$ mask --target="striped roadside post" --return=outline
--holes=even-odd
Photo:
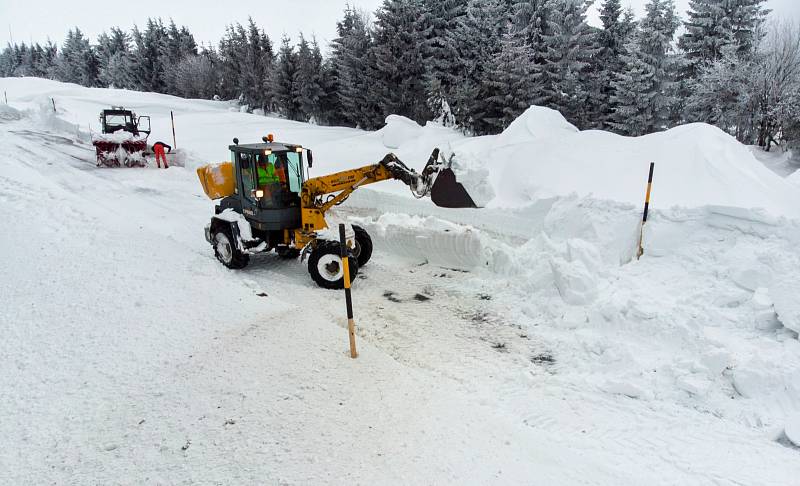
[[[172,109],[170,112],[172,129],[173,139],[173,146],[177,151],[177,146],[175,134],[175,128],[174,115]]]
[[[346,242],[345,225],[340,223],[339,225],[340,247],[340,254],[343,267],[343,280],[345,293],[348,324],[349,341],[351,358],[355,359],[358,356],[356,348],[355,335],[355,325],[353,315],[353,311],[351,293],[351,286],[349,266],[349,249]]]
[[[638,248],[637,255],[637,260],[642,256],[644,252],[643,245],[643,237],[644,227],[646,223],[648,215],[652,184],[654,168],[654,162],[650,162],[649,173],[644,207]]]

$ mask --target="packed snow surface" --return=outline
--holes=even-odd
[[[316,126],[243,113],[233,104],[118,90],[94,89],[29,78],[0,80],[11,105],[0,109],[0,208],[7,231],[0,232],[0,303],[0,484],[598,484],[710,484],[785,485],[797,483],[800,398],[799,290],[800,226],[793,212],[799,207],[785,181],[759,164],[748,150],[714,128],[698,124],[636,139],[574,129],[555,112],[533,107],[500,136],[468,138],[444,127],[392,117],[380,132]],[[267,132],[315,150],[313,176],[376,162],[390,149],[418,170],[436,145],[451,155],[458,174],[488,207],[477,210],[446,210],[410,196],[406,187],[393,181],[358,190],[331,218],[361,225],[372,234],[376,253],[352,286],[360,358],[349,359],[343,294],[315,287],[302,263],[261,254],[243,271],[228,271],[216,259],[202,232],[213,212],[192,168],[226,159],[231,138],[256,141]],[[155,139],[170,139],[169,112],[174,110],[182,168],[96,169],[88,124],[105,107],[120,103],[152,118]],[[644,232],[645,256],[634,260],[648,162],[657,162],[651,214]]]

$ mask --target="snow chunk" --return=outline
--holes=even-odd
[[[708,370],[711,375],[719,375],[728,367],[731,361],[731,357],[729,353],[721,349],[715,349],[706,352],[700,357],[700,361]]]
[[[784,430],[786,437],[796,446],[800,447],[800,413],[795,413],[789,417],[788,417],[785,425]]]
[[[769,292],[774,302],[774,308],[780,322],[787,328],[800,334],[800,278],[795,274],[788,274],[778,277],[771,286]]]
[[[597,296],[597,279],[595,275],[590,272],[582,261],[578,260],[572,262],[568,262],[560,257],[554,257],[550,262],[555,284],[564,302],[575,305],[584,305],[593,302]]]
[[[741,288],[752,291],[756,291],[756,289],[769,286],[772,280],[772,272],[767,266],[758,264],[737,269],[732,276],[732,280]]]
[[[693,395],[705,395],[711,384],[708,378],[696,373],[692,374],[686,375],[677,378],[676,385],[681,389]]]

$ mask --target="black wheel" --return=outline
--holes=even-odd
[[[356,225],[352,225],[355,235],[355,244],[352,252],[358,262],[359,268],[367,264],[371,257],[373,249],[373,244],[370,236],[365,229]]]
[[[344,285],[344,279],[342,261],[340,254],[340,244],[337,242],[327,241],[317,243],[308,260],[308,270],[313,280],[321,287],[328,289],[341,289]],[[358,263],[356,258],[351,254],[348,258],[349,273],[351,282],[355,279],[358,271]]]
[[[232,269],[241,269],[247,266],[249,262],[249,255],[241,252],[234,243],[231,234],[230,229],[225,228],[215,229],[212,235],[213,246],[216,258],[225,266]]]
[[[275,251],[280,258],[287,259],[294,259],[298,258],[300,254],[300,250],[296,248],[284,246],[278,246]]]

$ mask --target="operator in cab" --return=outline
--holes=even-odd
[[[273,205],[281,205],[281,193],[285,184],[286,179],[284,171],[284,165],[279,157],[272,156],[261,156],[257,165],[258,187],[264,191],[265,199],[271,200]]]

